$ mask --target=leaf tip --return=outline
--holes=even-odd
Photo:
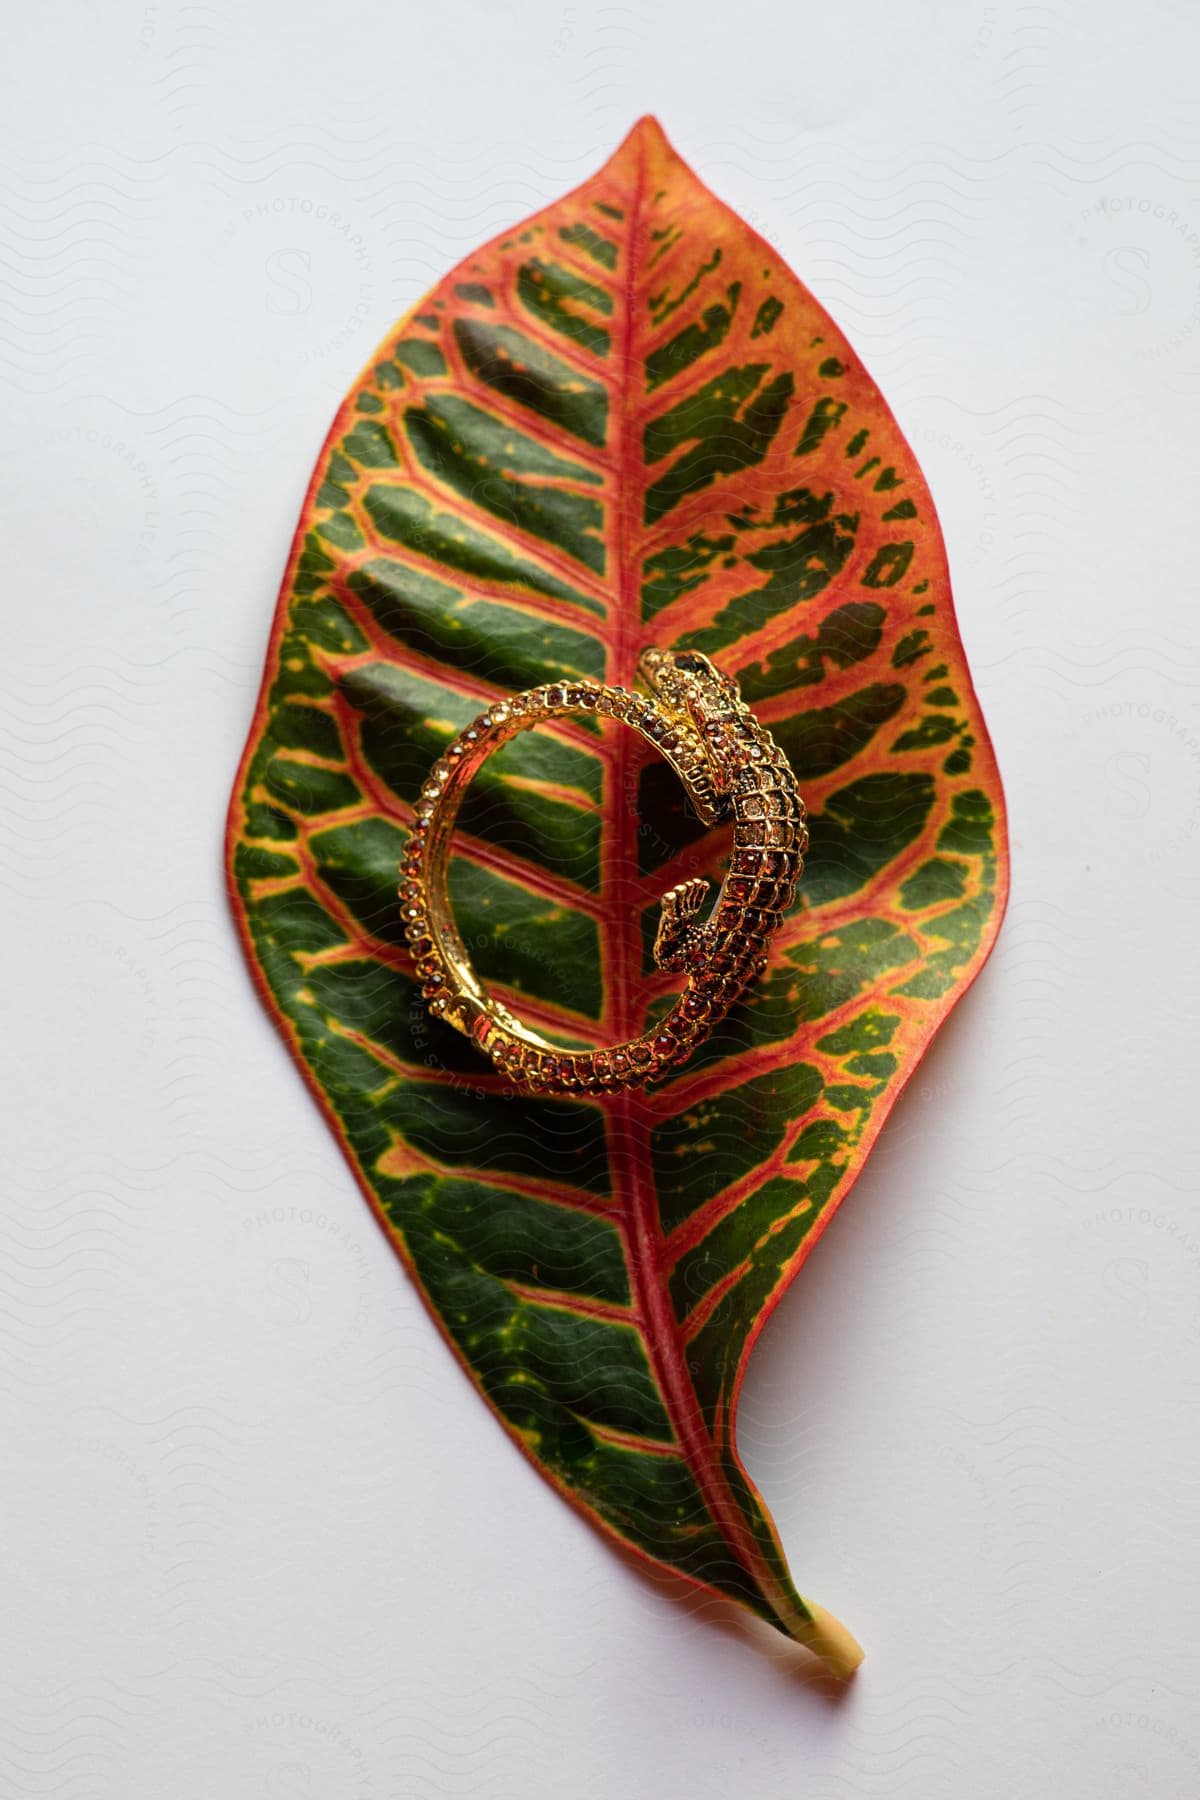
[[[632,126],[618,148],[614,160],[625,155],[630,155],[651,164],[661,162],[678,162],[682,160],[670,141],[658,118],[652,114],[648,113],[641,116]]]
[[[852,1676],[863,1660],[864,1654],[861,1646],[845,1626],[822,1606],[805,1599],[804,1605],[808,1618],[792,1620],[789,1627],[791,1636],[819,1657],[834,1676],[843,1680]]]

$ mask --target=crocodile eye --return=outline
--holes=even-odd
[[[707,656],[702,653],[693,651],[676,651],[674,655],[674,661],[677,669],[684,673],[699,675],[716,675],[717,671]]]
[[[672,653],[677,672],[699,678],[704,683],[726,694],[737,693],[736,683],[722,672],[703,652],[685,650]]]

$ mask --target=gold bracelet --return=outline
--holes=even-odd
[[[743,701],[736,686],[699,652],[646,650],[637,665],[648,696],[588,680],[545,685],[494,704],[461,733],[434,766],[421,791],[400,871],[402,915],[428,1010],[470,1038],[515,1085],[533,1091],[602,1093],[651,1081],[685,1059],[766,966],[768,942],[792,902],[808,844],[806,810],[786,757]],[[605,1050],[561,1047],[523,1023],[481,986],[451,912],[446,882],[451,839],[463,793],[484,759],[519,733],[558,716],[589,712],[609,716],[637,730],[673,766],[703,823],[713,825],[732,815],[734,849],[709,919],[698,919],[709,890],[705,878],[688,878],[664,894],[653,953],[659,969],[687,974],[686,987],[651,1031]]]

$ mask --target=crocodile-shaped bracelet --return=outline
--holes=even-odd
[[[515,1085],[535,1091],[598,1093],[649,1082],[683,1061],[765,967],[768,943],[793,899],[808,844],[805,807],[787,759],[726,677],[700,652],[650,649],[642,653],[637,667],[647,695],[586,680],[547,684],[493,704],[449,745],[422,787],[401,869],[402,918],[429,1010],[470,1038]],[[446,882],[453,828],[465,789],[485,759],[517,734],[559,716],[590,712],[609,716],[637,730],[673,766],[701,820],[711,826],[733,816],[733,844],[728,867],[709,917],[699,918],[710,887],[702,877],[688,878],[663,895],[654,952],[659,969],[686,974],[686,986],[668,1011],[643,1035],[605,1049],[564,1049],[519,1020],[481,985],[453,917]]]

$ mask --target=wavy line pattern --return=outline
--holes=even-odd
[[[842,337],[761,243],[711,200],[647,120],[592,182],[459,265],[402,322],[344,406],[313,479],[285,581],[257,717],[230,812],[229,874],[251,965],[367,1192],[481,1392],[552,1482],[623,1543],[806,1637],[771,1525],[737,1462],[732,1414],[756,1335],[860,1167],[905,1072],[988,953],[1006,888],[1002,808],[989,748],[959,649],[931,507],[910,453]],[[538,1089],[564,1100],[514,1099],[500,1075],[420,1017],[418,991],[437,997],[441,965],[424,962],[414,858],[449,735],[514,689],[544,682],[553,716],[582,674],[630,684],[642,648],[655,641],[720,656],[793,762],[825,846],[760,988],[652,1098],[603,1092],[609,1052],[539,1065]],[[511,744],[481,775],[461,814],[459,919],[489,977],[561,1041],[686,1043],[703,994],[674,1002],[650,961],[657,889],[709,865],[695,827],[655,782],[662,766],[628,761],[630,737],[584,719]],[[739,968],[755,920],[779,906],[796,813],[766,778],[734,800],[731,901],[717,913],[717,950]],[[406,912],[396,916],[389,871],[403,858]]]
[[[1196,1792],[1193,1530],[1197,1245],[1193,1079],[1197,629],[1187,514],[1196,393],[1197,23],[1177,0],[1129,11],[1059,4],[783,14],[756,6],[698,30],[695,9],[578,7],[360,9],[338,30],[308,9],[206,4],[23,10],[0,125],[0,446],[11,629],[0,684],[0,896],[6,908],[5,1201],[0,1216],[0,1426],[4,1440],[0,1792],[84,1800],[198,1795],[559,1794],[613,1800],[659,1768],[688,1795],[861,1800]],[[841,317],[922,461],[939,504],[969,654],[1001,749],[1016,828],[1018,888],[995,960],[903,1094],[843,1220],[763,1336],[740,1406],[741,1451],[817,1592],[836,1593],[873,1652],[849,1707],[781,1658],[768,1666],[723,1602],[619,1565],[494,1446],[318,1125],[297,1110],[290,1068],[245,994],[211,861],[221,794],[248,719],[262,651],[262,612],[336,394],[393,320],[460,256],[585,178],[629,120],[661,98],[671,69],[668,121],[689,157]],[[467,107],[444,104],[449,64],[488,69]]]

